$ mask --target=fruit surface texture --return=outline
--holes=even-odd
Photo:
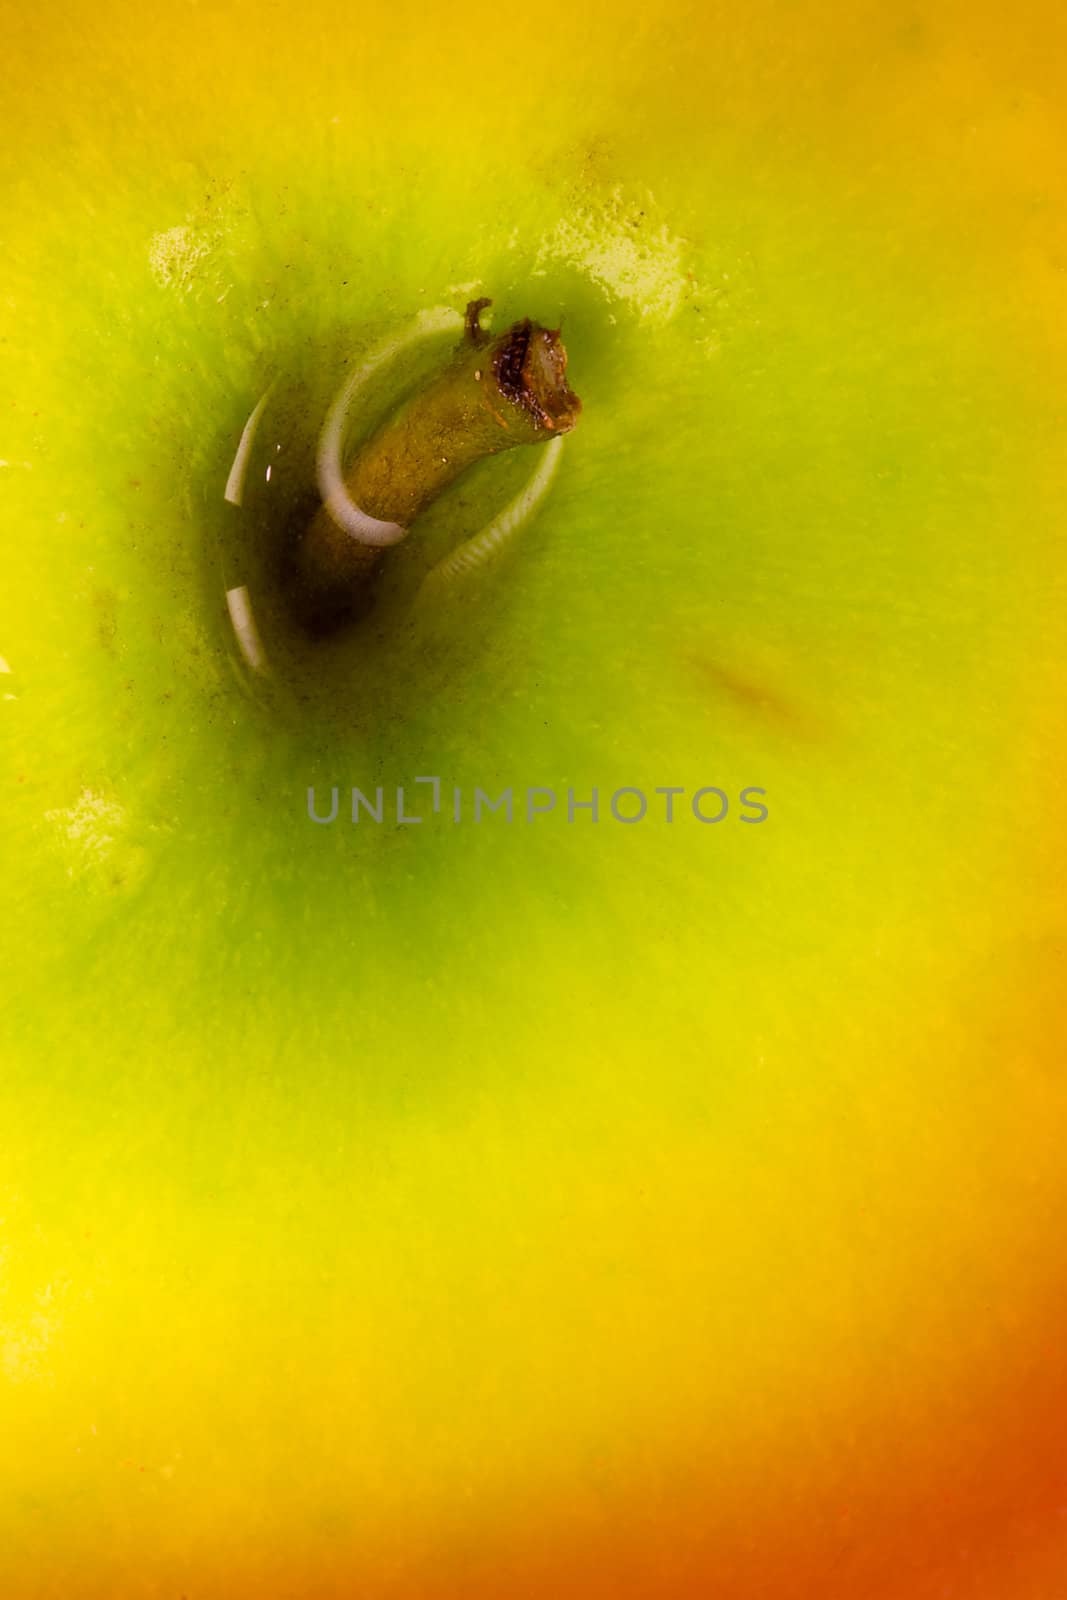
[[[900,1600],[1049,1600],[1067,1590],[1064,982],[1064,567],[1067,272],[1065,23],[1051,4],[646,5],[442,6],[45,0],[8,11],[0,121],[0,782],[0,1593],[13,1600]],[[383,561],[371,612],[315,639],[287,620],[281,546],[312,517],[317,430],[360,361],[428,316],[436,332],[378,375],[353,408],[347,450],[438,369],[482,296],[494,337],[522,319],[562,335],[583,411],[534,510],[445,587],[427,574],[520,498],[542,446],[481,459],[437,496]],[[244,427],[264,395],[240,505],[223,497]]]

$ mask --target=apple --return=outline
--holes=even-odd
[[[1007,15],[755,7],[714,17],[670,5],[426,12],[401,5],[194,8],[37,7],[9,20],[3,150],[0,688],[6,809],[0,1290],[0,1566],[5,1596],[669,1596],[913,1600],[957,1590],[992,1600],[1057,1593],[1067,1555],[1058,1509],[1064,1465],[1062,855],[1062,53]],[[316,509],[315,455],[331,405],[368,355],[442,309],[447,320],[376,372],[348,417],[350,443],[440,367],[475,296],[492,296],[496,330],[523,316],[562,330],[582,411],[549,485],[494,559],[436,586],[429,576],[522,495],[536,464],[521,450],[478,463],[436,500],[387,559],[372,612],[320,639],[294,623],[279,556]],[[252,416],[237,505],[226,488]]]

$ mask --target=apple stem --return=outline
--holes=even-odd
[[[344,477],[341,494],[329,494],[300,539],[293,560],[294,599],[307,626],[323,632],[368,609],[383,548],[402,539],[417,516],[467,468],[486,457],[520,445],[544,443],[573,429],[582,405],[566,382],[567,355],[558,333],[524,318],[495,339],[480,327],[481,312],[492,302],[484,297],[467,304],[463,339],[447,368],[425,388],[386,419],[363,444]]]

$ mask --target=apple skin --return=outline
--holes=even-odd
[[[719,20],[670,5],[539,9],[534,50],[496,9],[422,13],[311,0],[298,17],[238,1],[213,18],[79,3],[13,18],[3,148],[6,244],[0,485],[6,533],[0,632],[5,825],[0,1566],[5,1594],[261,1596],[717,1595],[921,1600],[966,1581],[985,1600],[1052,1592],[1067,1553],[1055,1506],[1064,1463],[1062,1176],[1062,514],[1062,67],[1004,18],[949,10],[938,20],[755,7]],[[411,604],[429,564],[496,514],[528,470],[503,458],[472,470],[419,521],[366,625],[314,646],[287,629],[270,559],[280,505],[308,493],[317,426],[354,360],[425,308],[488,293],[497,316],[562,324],[583,412],[547,500],[499,565],[437,607]],[[257,680],[240,662],[224,595],[244,583],[259,610],[273,673]],[[222,494],[243,422],[273,380],[241,513]],[[476,790],[555,791],[551,813],[471,816]],[[613,819],[612,794],[682,788],[677,818]],[[351,823],[346,797],[382,786],[425,820]],[[691,796],[717,786],[732,800],[722,824],[701,823]],[[310,821],[306,793],[343,796],[336,824]],[[745,827],[736,798],[764,790],[767,822]],[[414,383],[448,344],[442,337],[398,375]]]

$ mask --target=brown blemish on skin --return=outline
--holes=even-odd
[[[726,701],[750,719],[757,720],[778,731],[806,741],[820,741],[827,731],[821,720],[762,678],[729,667],[702,654],[690,653],[686,658],[687,665],[705,690],[715,698]]]

